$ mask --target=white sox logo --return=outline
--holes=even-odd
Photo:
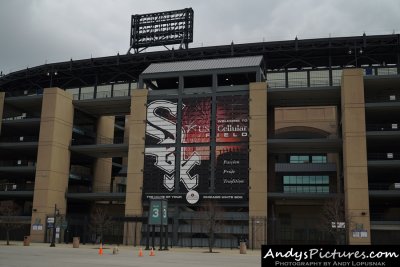
[[[145,152],[146,155],[154,156],[156,159],[154,165],[165,172],[163,179],[163,184],[166,189],[170,191],[174,190],[175,186],[175,174],[174,176],[176,158],[174,153],[175,149],[173,145],[176,143],[176,122],[178,109],[177,104],[166,100],[155,100],[148,105],[147,110],[147,123],[146,134],[156,139],[158,144],[171,144],[171,146],[163,147],[146,147]],[[200,165],[201,162],[200,157],[195,151],[190,156],[186,156],[183,147],[181,150],[180,179],[188,191],[197,187],[199,176],[198,174],[191,176],[189,173],[195,165]],[[166,111],[168,113],[168,117],[160,115]],[[182,140],[184,140],[185,132],[182,128]],[[175,121],[168,118],[174,117]]]

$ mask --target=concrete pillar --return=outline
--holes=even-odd
[[[143,175],[144,162],[145,140],[146,115],[147,95],[148,91],[144,89],[132,90],[131,105],[131,113],[129,117],[129,145],[127,169],[127,182],[126,189],[125,212],[125,216],[142,216],[143,211],[142,206],[142,197]],[[139,244],[141,236],[141,225],[137,223],[136,227],[134,222],[125,224],[124,231],[124,244],[130,245],[134,244],[134,237],[136,237],[136,244]],[[136,234],[134,232],[136,228]]]
[[[363,73],[362,69],[345,69],[342,74],[341,97],[342,125],[343,152],[344,188],[346,219],[347,217],[348,235],[349,244],[370,244],[371,241],[368,184],[367,157],[365,117],[365,110]],[[369,236],[365,238],[353,237],[352,230],[358,228],[366,229]]]
[[[260,248],[262,244],[267,243],[266,222],[267,224],[267,136],[267,85],[264,81],[257,83],[251,83],[249,89],[249,131],[250,135],[249,140],[249,218],[249,247]]]
[[[93,192],[109,192],[110,188],[111,179],[112,173],[112,158],[97,158],[94,163],[93,170]],[[114,132],[115,116],[103,116],[98,119],[97,124],[97,144],[109,144],[114,137]]]
[[[4,106],[5,92],[0,92],[0,133],[1,135],[2,122],[3,116]]]
[[[46,221],[47,216],[53,217],[55,204],[56,204],[60,214],[65,216],[66,212],[66,194],[68,185],[70,162],[70,152],[69,147],[72,136],[73,119],[74,109],[72,102],[72,95],[59,88],[44,88],[41,116],[40,129],[38,148],[33,204],[33,208],[31,224],[43,224],[43,230],[31,230],[31,240],[34,242],[43,242],[45,237]]]

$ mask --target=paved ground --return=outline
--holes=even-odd
[[[62,267],[66,266],[77,267],[97,266],[99,267],[128,266],[132,267],[137,266],[187,267],[196,266],[219,266],[239,267],[261,266],[260,259],[260,251],[250,251],[246,254],[239,254],[239,249],[215,249],[218,253],[205,253],[206,248],[173,248],[168,251],[155,251],[156,255],[155,257],[148,256],[149,251],[143,251],[144,257],[138,257],[138,248],[123,246],[119,248],[119,255],[112,255],[112,246],[105,246],[103,256],[98,255],[98,246],[92,245],[82,245],[77,249],[73,249],[71,244],[57,244],[55,248],[50,248],[48,244],[33,244],[24,247],[21,243],[12,242],[11,246],[4,245],[4,241],[0,241],[0,267]]]

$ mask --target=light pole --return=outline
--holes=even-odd
[[[53,225],[52,229],[53,227],[52,237],[52,241],[50,245],[50,247],[55,247],[56,230],[56,218],[58,211],[57,206],[55,203],[54,210],[54,220]]]
[[[55,76],[59,75],[58,74],[57,70],[53,70],[52,68],[52,70],[47,72],[47,76],[51,77],[50,78],[49,85],[50,89],[53,85],[53,75]]]
[[[355,66],[357,69],[358,63],[358,59],[357,55],[359,54],[361,56],[364,52],[361,47],[355,46],[354,47],[350,47],[348,51],[349,56],[350,55],[354,53],[355,60]],[[354,49],[354,52],[353,51]]]

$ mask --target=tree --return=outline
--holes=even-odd
[[[205,228],[208,238],[208,242],[209,252],[212,253],[215,242],[215,232],[222,228],[223,223],[223,219],[219,215],[223,212],[222,208],[218,205],[216,201],[210,201],[212,200],[205,202],[205,205],[199,210],[203,213],[204,217],[200,219],[200,223],[202,228]]]
[[[6,244],[10,246],[10,232],[11,230],[20,228],[22,225],[19,221],[17,216],[19,212],[19,208],[18,207],[14,202],[10,201],[0,202],[0,225],[5,229],[6,233]]]
[[[91,220],[89,227],[96,233],[96,237],[98,234],[100,237],[100,242],[103,243],[103,235],[106,230],[107,229],[113,224],[111,216],[109,214],[105,208],[106,207],[97,207],[93,208],[90,216]]]
[[[346,243],[346,231],[350,228],[351,220],[345,213],[344,200],[342,196],[336,196],[326,201],[323,207],[321,221],[321,228],[325,231],[329,233],[334,240],[337,245]]]

